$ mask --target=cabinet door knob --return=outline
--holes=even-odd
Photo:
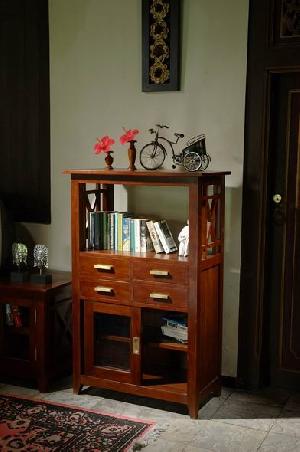
[[[94,269],[102,271],[112,271],[114,267],[113,265],[103,264],[94,264]]]
[[[279,194],[274,194],[273,197],[273,202],[277,204],[281,204],[280,203],[282,199],[282,196]]]
[[[168,294],[156,293],[150,293],[149,297],[152,299],[167,300],[169,299],[169,295]]]
[[[108,293],[112,294],[113,292],[113,288],[98,286],[97,285],[94,289],[95,292]]]
[[[165,270],[159,270],[154,269],[150,270],[150,275],[155,276],[169,276],[169,271]]]

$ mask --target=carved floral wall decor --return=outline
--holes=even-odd
[[[143,91],[164,91],[179,90],[179,71],[180,49],[180,0],[142,0],[142,37],[143,41],[142,50],[143,71],[142,78],[142,85]]]

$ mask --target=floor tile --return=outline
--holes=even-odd
[[[267,436],[259,449],[260,452],[300,452],[300,439],[289,435],[273,433],[271,431]]]
[[[230,397],[230,401],[235,402],[249,403],[253,403],[261,405],[262,404],[275,406],[279,406],[283,407],[288,400],[291,395],[291,392],[284,389],[279,389],[268,388],[253,392],[235,391]]]
[[[206,421],[207,423],[200,427],[198,432],[193,436],[191,443],[194,447],[202,448],[214,451],[227,452],[253,452],[259,447],[265,437],[265,432],[249,429],[235,425],[231,425],[213,421]]]
[[[146,447],[141,449],[142,452],[185,452],[186,448],[188,445],[183,444],[179,444],[178,442],[173,441],[169,441],[162,439],[158,439],[154,444],[146,446]]]
[[[219,420],[225,423],[230,424],[237,425],[266,432],[269,431],[274,422],[274,419],[280,415],[281,407],[277,406],[262,404],[250,403],[239,401],[233,401],[231,398],[223,404],[221,408],[217,410],[213,417],[214,420]]]
[[[284,419],[285,418],[276,419],[271,429],[271,433],[281,433],[300,438],[300,417],[296,418],[292,418]]]
[[[291,395],[284,407],[285,410],[288,411],[295,411],[299,413],[300,415],[300,393],[296,393],[296,394]]]

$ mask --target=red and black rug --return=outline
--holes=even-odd
[[[136,441],[142,437],[154,426],[153,422],[104,414],[98,411],[73,407],[60,404],[55,404],[39,400],[39,401],[8,396],[0,395],[0,450],[5,452],[16,451],[30,451],[39,452],[58,451],[79,452],[83,451],[120,452],[129,450]]]

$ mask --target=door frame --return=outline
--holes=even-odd
[[[266,283],[266,279],[268,260],[268,202],[270,198],[269,185],[269,167],[271,160],[269,145],[270,123],[270,95],[272,75],[296,72],[300,73],[300,65],[291,67],[266,68],[260,79],[260,92],[263,94],[260,101],[250,99],[255,88],[253,83],[255,79],[248,71],[245,122],[245,144],[243,183],[242,223],[241,250],[240,306],[239,313],[238,358],[237,386],[253,389],[268,383],[269,364],[269,310]],[[254,119],[255,114],[259,117]]]

